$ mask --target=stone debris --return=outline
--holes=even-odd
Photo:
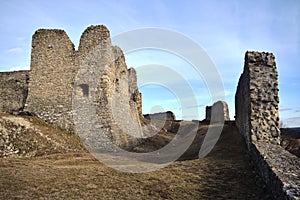
[[[79,138],[75,135],[60,131],[50,127],[46,127],[43,125],[37,125],[29,120],[30,119],[32,120],[32,118],[27,119],[17,116],[8,115],[6,116],[0,116],[0,157],[32,157],[50,154],[51,153],[59,153],[66,152],[83,151],[84,149],[80,142]]]

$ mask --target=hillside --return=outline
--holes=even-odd
[[[84,149],[79,138],[75,135],[54,127],[46,123],[42,120],[36,117],[32,116],[16,116],[2,113],[0,116],[0,157],[32,157],[52,154],[55,153],[63,153],[70,152],[83,151]]]
[[[195,159],[208,126],[200,125],[197,136],[191,147],[181,159],[160,170],[148,173],[124,173],[107,167],[95,159],[88,153],[84,151],[77,137],[54,128],[33,117],[20,117],[1,115],[1,132],[16,128],[20,125],[25,127],[15,135],[19,138],[13,142],[15,148],[20,140],[24,150],[28,144],[30,150],[23,155],[33,155],[28,152],[35,152],[35,158],[0,158],[0,199],[7,199],[272,199],[264,184],[252,168],[247,156],[244,140],[238,133],[235,126],[225,126],[220,139],[211,153],[203,159]],[[167,142],[175,135],[171,132],[161,131],[158,135],[148,139],[140,147],[148,150],[157,148]],[[165,130],[169,130],[166,123]],[[2,124],[10,126],[5,128]]]

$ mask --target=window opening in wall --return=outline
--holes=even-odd
[[[87,84],[82,84],[78,86],[81,88],[81,92],[82,96],[87,97],[89,96],[89,85]]]

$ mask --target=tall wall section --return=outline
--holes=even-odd
[[[236,123],[245,135],[248,140],[263,140],[272,142],[278,144],[280,140],[279,118],[278,109],[279,100],[278,93],[278,75],[276,67],[275,58],[272,53],[247,52],[245,56],[245,62],[244,71],[239,81],[236,96]]]
[[[39,30],[33,35],[32,44],[31,66],[29,88],[26,110],[33,112],[41,118],[62,128],[73,132],[78,130],[76,126],[87,126],[87,129],[92,132],[103,133],[112,141],[123,147],[129,146],[137,140],[134,137],[141,135],[139,116],[140,103],[138,98],[139,93],[136,84],[136,75],[134,69],[128,70],[125,61],[124,55],[120,48],[113,46],[111,43],[109,31],[106,27],[102,26],[90,26],[82,34],[78,51],[75,51],[74,46],[66,34],[63,30],[47,30],[43,29]],[[133,133],[133,137],[129,136]]]
[[[29,91],[25,109],[36,114],[39,117],[66,130],[73,131],[73,126],[71,109],[72,103],[72,95],[74,80],[78,70],[78,68],[75,64],[75,51],[74,46],[67,35],[64,30],[54,30],[40,29],[35,32],[32,38],[32,44],[31,57],[30,72]]]
[[[299,168],[300,164],[300,160],[295,156],[286,151],[279,145],[280,141],[280,136],[278,106],[279,101],[278,94],[278,75],[276,67],[275,58],[272,53],[256,52],[246,52],[245,59],[244,70],[239,80],[235,98],[236,114],[236,124],[239,130],[245,137],[250,156],[260,172],[262,176],[272,191],[276,199],[300,199],[300,179],[298,176],[300,172]]]
[[[7,112],[23,110],[28,93],[28,91],[29,71],[17,71],[13,72],[0,72],[0,112]]]

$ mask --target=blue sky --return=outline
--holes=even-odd
[[[245,1],[241,0],[181,1],[171,0],[155,1],[138,0],[126,1],[85,1],[75,0],[71,1],[13,0],[1,0],[0,5],[0,29],[1,33],[0,44],[0,71],[4,71],[28,68],[30,64],[31,36],[37,28],[52,28],[64,29],[77,48],[82,31],[89,25],[104,24],[110,29],[112,37],[130,30],[147,27],[155,27],[174,30],[183,34],[195,41],[204,49],[213,61],[219,72],[224,84],[226,100],[229,104],[231,119],[234,115],[234,97],[238,80],[243,68],[244,55],[247,50],[266,51],[274,53],[279,73],[280,118],[288,126],[300,126],[300,95],[299,91],[300,85],[300,0],[262,0]],[[144,112],[158,111],[160,106],[165,110],[173,110],[178,117],[186,117],[181,115],[181,106],[175,98],[173,93],[161,87],[148,85],[142,86],[141,90],[144,94]],[[190,68],[189,64],[170,55],[148,51],[143,51],[136,54],[129,54],[125,56],[129,66],[156,64],[171,65],[178,68]],[[205,106],[213,103],[209,97],[204,81],[195,82],[191,79],[191,84],[197,94],[197,104],[189,107],[190,111],[197,109],[201,119],[203,119]],[[193,113],[188,117],[193,118]],[[193,72],[187,69],[187,73]]]

